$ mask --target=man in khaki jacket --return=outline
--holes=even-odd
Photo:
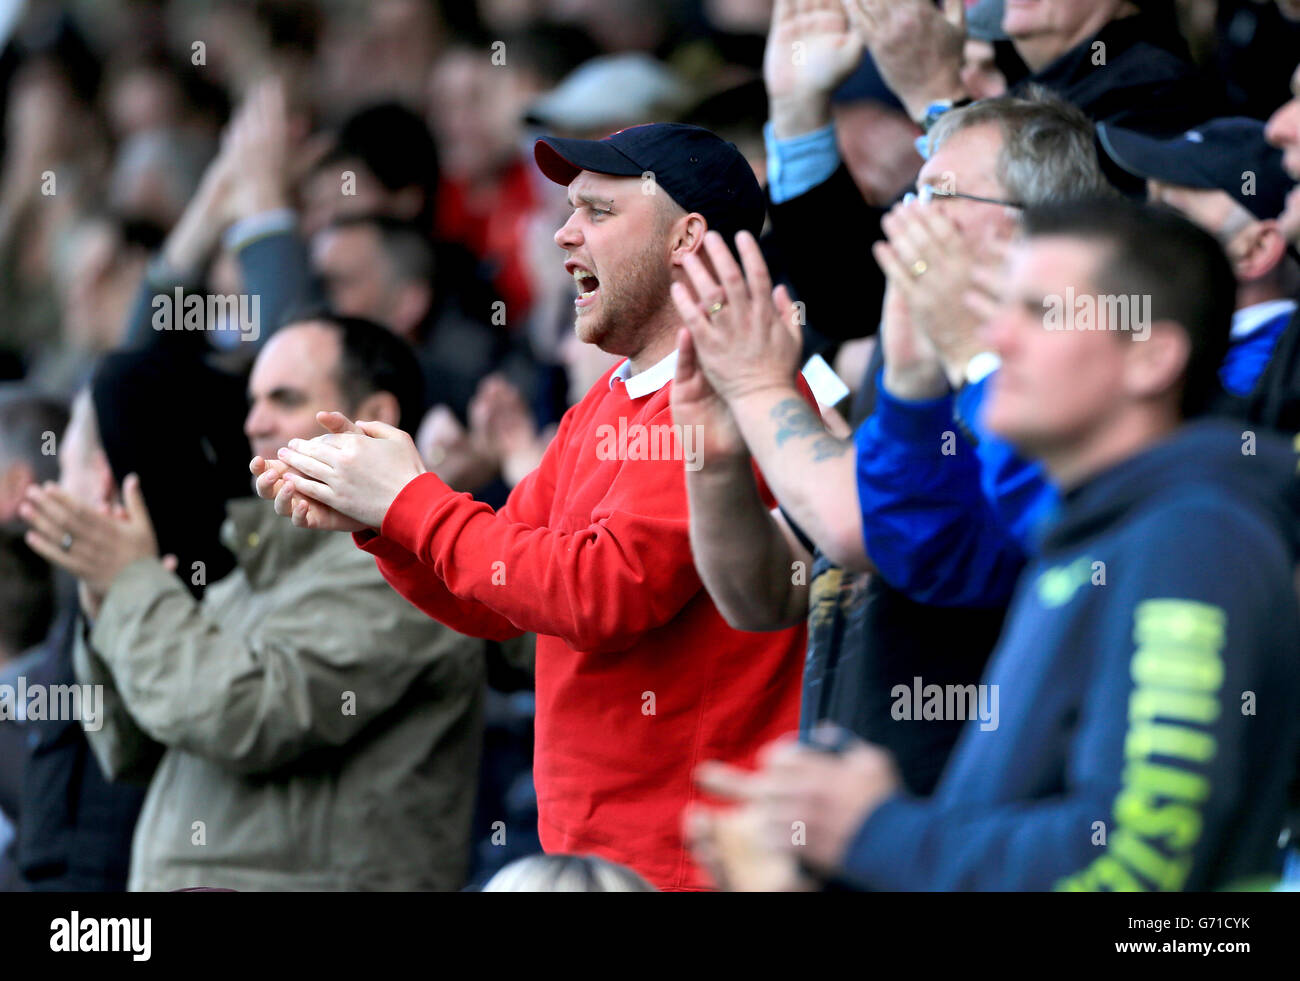
[[[196,601],[168,560],[160,559],[138,478],[125,478],[122,506],[107,514],[96,505],[114,495],[116,481],[100,451],[92,404],[80,398],[61,455],[64,488],[37,488],[24,506],[32,546],[79,577],[88,620],[74,654],[80,682],[104,685],[104,707],[97,731],[86,726],[92,749],[111,778],[152,778],[134,838],[129,889],[164,890],[201,886],[250,890],[457,889],[465,880],[482,730],[484,645],[427,618],[387,586],[371,559],[345,538],[299,529],[276,518],[271,504],[251,497],[230,502],[221,535],[237,566]],[[284,327],[266,344],[252,371],[246,433],[255,452],[270,453],[291,438],[319,434],[315,412],[350,404],[358,415],[408,427],[419,415],[419,371],[408,347],[377,325],[348,318],[319,318]],[[184,485],[163,492],[184,499]]]

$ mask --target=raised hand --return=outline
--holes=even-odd
[[[882,77],[914,119],[920,119],[931,102],[944,99],[958,100],[968,95],[960,78],[965,32],[964,0],[944,0],[942,12],[929,0],[844,0],[856,28],[864,37]]]
[[[84,586],[83,601],[89,600],[89,608],[93,610],[122,571],[137,560],[158,557],[158,544],[137,476],[131,473],[123,483],[123,506],[113,510],[107,507],[95,507],[78,500],[54,483],[29,486],[18,514],[30,526],[24,540],[38,554],[80,579]]]
[[[897,206],[881,221],[888,242],[878,243],[877,258],[889,280],[904,297],[912,323],[930,340],[943,363],[950,384],[959,385],[969,360],[984,349],[977,336],[978,320],[963,303],[964,294],[970,288],[975,256],[954,225],[937,206],[915,202]]]
[[[727,404],[758,390],[791,386],[795,381],[801,349],[801,339],[796,308],[784,286],[772,291],[770,276],[755,237],[744,230],[735,239],[744,265],[743,275],[719,233],[709,231],[703,244],[714,269],[712,273],[697,255],[688,255],[683,264],[696,296],[682,283],[675,283],[670,292],[678,312],[692,336],[695,351],[712,387]]]
[[[764,76],[776,137],[786,139],[820,128],[829,122],[830,93],[858,66],[863,50],[863,38],[851,25],[841,0],[776,0],[764,58]]]
[[[500,374],[492,374],[482,380],[469,406],[471,431],[482,438],[495,457],[503,460],[512,454],[526,451],[537,439],[536,421],[518,389]]]
[[[502,375],[492,374],[483,380],[469,408],[472,432],[490,447],[493,458],[499,461],[502,478],[512,487],[538,466],[549,441],[539,432],[535,418],[519,390]]]
[[[284,207],[287,203],[289,136],[287,101],[283,80],[272,78],[260,82],[252,88],[229,128],[228,141],[222,153],[237,163],[239,177],[232,195],[232,207],[235,217],[245,217]]]
[[[440,404],[429,409],[422,421],[416,436],[416,446],[425,465],[451,487],[461,491],[472,491],[492,481],[502,471],[502,461],[480,431],[467,430],[448,406]]]

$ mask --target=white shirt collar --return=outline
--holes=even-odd
[[[1231,330],[1232,339],[1239,340],[1247,336],[1273,319],[1294,312],[1297,306],[1296,301],[1289,299],[1280,299],[1252,305],[1234,312]]]
[[[651,367],[635,375],[631,375],[632,368],[630,360],[623,361],[610,376],[609,383],[611,391],[616,380],[624,383],[627,394],[630,399],[636,399],[660,391],[674,376],[679,352],[674,349],[670,354]]]

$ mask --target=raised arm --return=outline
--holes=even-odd
[[[808,599],[807,571],[812,559],[764,503],[758,491],[749,454],[728,409],[714,391],[699,366],[688,330],[679,333],[677,370],[672,389],[673,420],[678,426],[697,426],[705,439],[701,468],[687,471],[686,482],[690,513],[690,542],[695,565],[707,590],[728,623],[739,630],[763,631],[782,629],[796,624],[806,615]],[[804,576],[799,576],[797,563],[803,563]]]
[[[831,112],[831,92],[855,70],[863,55],[863,37],[851,25],[842,0],[777,0],[764,56],[764,80],[771,112],[765,135],[772,228],[782,272],[808,310],[809,323],[823,336],[836,340],[867,336],[875,331],[884,279],[870,262],[870,244],[880,237],[880,211],[865,200],[840,158]],[[827,218],[854,234],[826,237]],[[845,282],[855,283],[854,292],[839,288]]]
[[[797,379],[800,345],[796,312],[784,287],[772,292],[767,270],[754,238],[743,231],[736,239],[745,269],[743,276],[718,233],[709,232],[705,244],[717,276],[716,280],[696,256],[684,262],[696,295],[679,283],[673,287],[673,301],[691,333],[706,375],[730,409],[744,440],[777,500],[810,539],[837,565],[855,569],[871,569],[862,538],[862,522],[855,483],[853,443],[829,434],[816,410],[798,392]]]

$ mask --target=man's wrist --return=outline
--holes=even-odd
[[[897,400],[913,402],[929,401],[941,397],[949,392],[950,385],[944,372],[939,365],[918,366],[914,368],[902,368],[887,363],[883,375],[883,384],[887,392]]]
[[[231,252],[237,254],[255,242],[272,235],[293,233],[297,226],[297,213],[287,207],[277,207],[253,212],[232,222],[223,235],[223,246]]]
[[[967,383],[981,378],[997,367],[998,361],[997,356],[978,344],[968,344],[948,354],[941,354],[945,376],[953,390],[957,390]]]
[[[797,398],[804,401],[796,387],[792,377],[788,380],[778,378],[750,383],[723,396],[739,426],[744,431],[743,419],[752,419],[764,414],[767,406],[788,398]]]
[[[769,116],[776,139],[787,140],[801,136],[823,128],[831,123],[830,103],[828,94],[821,93],[811,96],[804,95],[773,98],[769,107]]]
[[[946,104],[947,108],[957,108],[972,101],[970,95],[958,75],[942,77],[908,94],[901,99],[909,115],[915,123],[927,131],[941,112],[930,113],[931,106]]]
[[[738,450],[700,457],[698,468],[687,468],[687,480],[695,483],[700,486],[710,488],[730,485],[737,479],[751,474],[749,452],[742,442]]]

